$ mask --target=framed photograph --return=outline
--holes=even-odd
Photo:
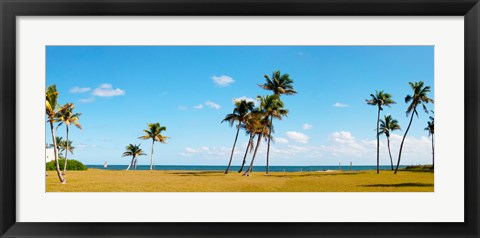
[[[480,5],[477,1],[343,1],[337,2],[243,1],[100,1],[1,1],[1,69],[2,73],[0,171],[0,237],[100,236],[155,237],[225,237],[232,236],[267,237],[287,236],[344,237],[374,236],[383,237],[478,237],[478,129]]]

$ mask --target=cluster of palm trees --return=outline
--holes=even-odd
[[[170,137],[162,135],[162,132],[167,130],[166,126],[162,126],[158,123],[148,123],[147,129],[143,131],[144,135],[139,137],[139,139],[147,140],[150,139],[152,140],[151,155],[150,166],[150,170],[153,170],[154,146],[154,142],[158,142],[166,144],[166,139],[169,139]],[[130,144],[125,148],[125,152],[122,155],[123,157],[130,156],[132,157],[132,159],[126,170],[129,170],[133,166],[136,171],[138,162],[138,157],[142,155],[146,155],[142,149],[140,148],[140,144],[136,145],[137,144]]]
[[[67,182],[64,176],[66,173],[68,152],[73,152],[72,142],[69,138],[69,126],[73,124],[76,127],[80,129],[82,128],[78,121],[81,113],[74,113],[73,111],[75,107],[74,103],[67,103],[62,106],[58,102],[59,94],[57,90],[56,85],[50,85],[46,91],[46,110],[47,122],[49,123],[51,131],[53,147],[54,151],[54,156],[56,167],[57,174],[61,183],[64,184]],[[66,131],[66,139],[64,142],[61,137],[55,137],[55,130],[58,129],[61,125],[65,125]],[[65,158],[64,171],[61,173],[58,158],[60,148],[65,152]],[[54,125],[57,123],[56,129],[54,129]]]
[[[377,127],[376,131],[377,143],[377,173],[379,173],[379,137],[381,134],[385,134],[387,138],[387,143],[391,164],[391,169],[394,170],[393,161],[390,149],[390,132],[396,130],[401,130],[397,120],[390,115],[385,115],[383,120],[380,119],[380,111],[382,111],[384,106],[390,107],[391,105],[397,103],[392,99],[392,95],[388,94],[383,91],[376,91],[375,94],[370,94],[370,99],[365,99],[368,105],[376,106],[378,108],[377,119]],[[412,123],[414,115],[418,115],[417,107],[421,105],[426,114],[430,113],[425,105],[429,103],[434,103],[433,99],[429,98],[427,94],[430,92],[430,86],[425,86],[423,81],[418,82],[408,82],[414,94],[405,96],[405,103],[409,103],[406,112],[407,118],[410,114],[410,120],[401,142],[396,166],[394,174],[396,174],[400,164],[402,151],[404,142]],[[433,136],[434,132],[434,118],[431,116],[426,129],[432,137],[432,166],[434,159],[434,140]]]
[[[262,88],[273,92],[273,95],[257,96],[257,100],[260,106],[256,108],[254,102],[243,99],[235,100],[235,107],[232,113],[226,115],[222,122],[229,122],[230,126],[236,125],[237,130],[228,165],[225,171],[225,175],[229,172],[240,129],[244,129],[246,133],[249,137],[249,141],[245,152],[239,174],[243,171],[248,151],[252,152],[253,148],[255,147],[250,165],[243,175],[248,177],[253,169],[254,162],[260,143],[263,137],[267,142],[266,173],[268,176],[269,170],[269,165],[270,143],[272,139],[273,125],[273,119],[281,120],[283,117],[288,115],[288,110],[284,108],[284,104],[281,100],[281,95],[293,95],[297,93],[293,87],[293,81],[288,74],[283,74],[279,71],[274,71],[271,76],[265,75],[265,83],[258,85]],[[258,138],[255,146],[254,141],[255,136]]]

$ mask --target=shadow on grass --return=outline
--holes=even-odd
[[[221,172],[217,171],[183,171],[181,172],[172,172],[172,174],[183,176],[202,176],[206,175],[213,176],[221,176],[225,175]]]
[[[361,185],[359,186],[368,187],[431,187],[435,186],[433,184],[423,183],[400,183],[398,184],[377,184]]]

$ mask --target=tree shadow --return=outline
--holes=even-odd
[[[172,172],[172,174],[183,176],[202,176],[206,175],[213,176],[223,176],[224,174],[218,171],[184,171],[180,172]]]
[[[361,185],[359,186],[368,187],[433,187],[434,185],[435,184],[425,183],[400,183],[398,184],[377,184]]]

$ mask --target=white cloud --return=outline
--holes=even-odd
[[[231,148],[223,147],[214,147],[202,146],[198,148],[185,147],[183,151],[179,153],[181,154],[180,155],[188,157],[195,156],[210,158],[214,157],[217,158],[224,158],[229,156],[231,152]],[[237,150],[236,152],[235,150],[234,154],[238,154]]]
[[[215,103],[216,102],[208,101],[204,103],[206,104],[204,105],[211,107],[209,108],[217,109],[217,110],[221,108],[221,107],[220,105]]]
[[[94,96],[105,97],[121,96],[125,94],[125,91],[119,88],[114,89],[111,84],[101,84],[100,86],[95,89],[92,93]]]
[[[188,107],[186,106],[181,105],[177,107],[178,110],[182,110],[183,111],[188,110]]]
[[[259,101],[256,99],[250,98],[245,96],[241,96],[243,97],[235,98],[233,99],[233,103],[235,103],[242,100],[246,100],[248,102],[254,102],[255,106],[258,106],[259,105]]]
[[[305,123],[302,127],[302,129],[307,130],[311,129],[313,126],[311,124]]]
[[[278,137],[277,138],[273,138],[273,140],[275,143],[284,144],[288,144],[288,140],[286,138],[282,138]]]
[[[340,103],[341,102],[337,102],[331,106],[336,107],[348,107],[348,105]]]
[[[76,86],[76,87],[71,88],[69,92],[72,93],[76,94],[79,93],[83,93],[87,92],[91,90],[91,88],[87,87],[80,87]]]
[[[194,106],[195,109],[202,109],[204,106],[201,104]]]
[[[95,97],[92,96],[92,97],[80,99],[78,101],[81,103],[90,103],[95,101]]]
[[[285,133],[287,134],[287,136],[291,139],[297,142],[304,143],[308,143],[309,137],[306,135],[302,133],[293,131],[289,131]]]
[[[215,84],[221,87],[224,87],[229,86],[229,85],[234,83],[235,81],[232,77],[224,75],[218,76],[214,76],[216,75],[212,76],[212,80],[213,80]]]

